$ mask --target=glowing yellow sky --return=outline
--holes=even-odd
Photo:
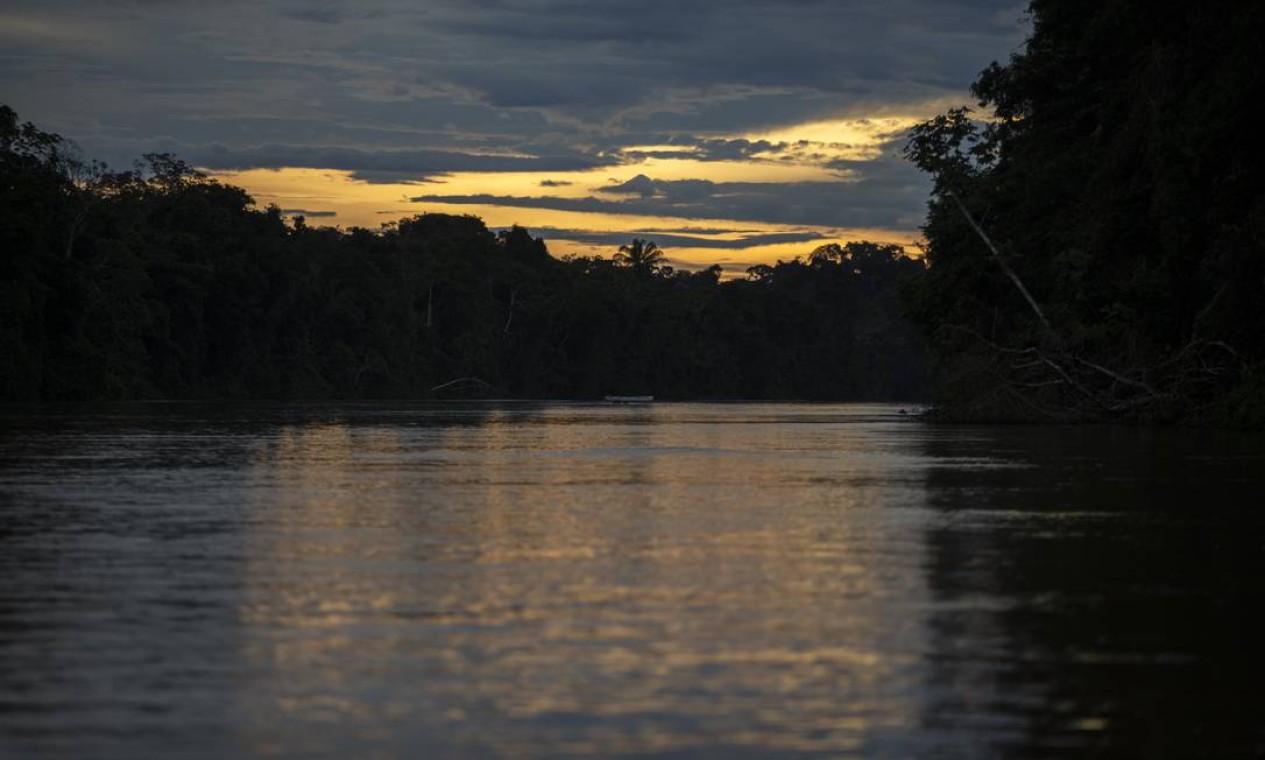
[[[714,182],[770,183],[847,182],[852,174],[823,166],[823,157],[865,161],[875,159],[885,143],[917,121],[919,117],[890,115],[863,119],[845,119],[808,123],[757,134],[728,136],[783,145],[780,149],[745,160],[707,161],[685,157],[668,158],[648,157],[649,152],[691,153],[695,148],[667,145],[645,145],[626,148],[627,164],[590,170],[561,172],[456,172],[420,182],[372,183],[356,180],[350,171],[296,168],[246,170],[216,174],[223,181],[246,188],[261,206],[275,204],[286,210],[334,212],[335,216],[308,216],[308,224],[376,228],[385,223],[425,212],[477,215],[493,228],[519,224],[545,237],[553,255],[613,255],[615,245],[600,246],[551,234],[550,230],[571,230],[655,239],[653,231],[695,229],[689,235],[714,241],[738,241],[747,236],[780,233],[814,233],[823,239],[740,248],[662,246],[673,263],[690,269],[720,263],[733,275],[756,263],[770,263],[803,255],[824,242],[866,239],[912,246],[919,234],[913,229],[871,229],[800,226],[736,220],[556,210],[543,208],[410,201],[421,195],[470,196],[474,195],[618,200],[623,197],[606,191],[641,174],[662,181],[702,179]],[[696,230],[735,230],[729,233]]]
[[[349,171],[288,168],[279,170],[260,169],[218,174],[217,179],[247,189],[261,206],[275,204],[286,210],[335,211],[335,217],[308,216],[309,225],[376,228],[385,223],[427,212],[476,215],[492,228],[519,224],[535,231],[548,228],[609,233],[627,233],[627,237],[655,237],[646,230],[682,230],[692,228],[690,236],[718,240],[738,240],[747,235],[812,231],[827,236],[824,240],[731,248],[664,246],[672,263],[688,268],[705,267],[718,262],[735,274],[756,263],[772,263],[805,254],[829,240],[870,240],[911,245],[918,235],[908,230],[818,227],[731,220],[587,212],[491,205],[410,202],[409,198],[424,193],[517,195],[579,198],[591,196],[596,189],[609,185],[608,171],[543,174],[458,174],[448,177],[443,185],[368,183],[353,179]],[[556,256],[571,254],[611,256],[615,246],[599,246],[537,232],[546,238],[550,251]],[[542,179],[576,183],[557,187],[540,187]],[[731,233],[706,233],[699,229],[739,230]]]
[[[765,140],[772,143],[797,143],[802,141],[812,143],[815,150],[823,150],[834,157],[852,160],[872,160],[879,155],[882,145],[927,117],[904,114],[867,118],[857,118],[812,122],[778,129],[749,136],[753,140]]]

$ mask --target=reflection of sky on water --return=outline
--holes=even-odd
[[[1204,431],[934,426],[899,416],[891,408],[850,406],[493,404],[384,407],[368,405],[283,406],[134,405],[115,409],[2,413],[0,423],[0,756],[103,757],[591,755],[951,757],[1252,755],[1265,746],[1265,704],[1256,687],[1265,630],[1251,613],[1265,603],[1265,516],[1258,509],[1265,453],[1259,437]]]
[[[726,747],[736,752],[861,750],[897,755],[918,721],[923,583],[916,527],[923,514],[909,491],[921,475],[907,444],[884,438],[890,422],[821,426],[810,407],[799,423],[735,422],[732,408],[658,407],[624,409],[565,407],[528,412],[492,411],[480,426],[292,427],[254,465],[251,482],[257,495],[245,615],[262,682],[245,691],[254,743],[282,731],[314,748],[357,745],[377,732],[391,748],[433,741],[433,751],[477,748],[513,755],[554,751],[632,753]]]

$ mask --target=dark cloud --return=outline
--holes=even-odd
[[[352,148],[267,145],[254,148],[232,148],[222,145],[188,146],[176,151],[192,162],[216,170],[232,170],[281,167],[325,168],[356,172],[356,177],[368,181],[396,182],[407,181],[434,181],[431,176],[463,171],[509,172],[584,170],[612,164],[608,161],[577,154],[532,157],[488,155],[429,150],[401,151],[396,150],[370,151]]]
[[[355,180],[371,184],[441,185],[446,184],[446,180],[440,178],[442,174],[434,176],[418,175],[415,171],[403,170],[380,170],[360,169],[351,171],[350,177]]]
[[[281,12],[283,17],[296,20],[324,24],[336,24],[345,20],[348,16],[343,12],[333,8],[300,8]]]
[[[667,234],[671,235],[706,236],[729,234],[751,235],[758,234],[763,234],[760,230],[749,228],[707,227],[689,226],[663,228],[659,227],[650,227],[641,229],[643,234]]]
[[[726,250],[742,250],[774,244],[820,241],[828,237],[820,233],[811,231],[776,233],[750,234],[734,240],[683,234],[674,234],[660,230],[649,229],[633,232],[612,232],[541,227],[532,229],[532,233],[546,239],[562,239],[590,245],[616,247],[626,244],[635,237],[649,238],[670,254],[670,248],[696,248]]]
[[[775,0],[719,0],[580,3],[573,0],[521,0],[491,4],[436,0],[420,5],[402,0],[312,4],[281,0],[233,4],[230,12],[217,4],[10,0],[6,5],[4,90],[24,111],[39,103],[37,118],[90,127],[91,120],[141,110],[143,121],[157,115],[241,117],[243,144],[261,144],[249,117],[301,117],[311,131],[348,128],[374,110],[397,128],[415,128],[420,118],[439,130],[422,147],[443,147],[466,132],[486,133],[498,120],[527,113],[567,131],[584,125],[646,131],[646,127],[702,136],[707,132],[739,133],[755,127],[958,94],[990,59],[1005,57],[1021,41],[1021,5],[1010,0],[851,0],[845,3]],[[503,135],[511,141],[529,138],[520,125]],[[443,112],[458,119],[434,123],[426,112]]]
[[[657,149],[651,150],[633,149],[620,150],[621,154],[633,160],[643,160],[648,158],[665,159],[700,159],[700,156],[693,151],[689,150],[669,150]]]
[[[368,182],[422,181],[458,171],[565,171],[665,159],[837,161],[827,150],[743,138],[795,123],[931,108],[928,104],[966,96],[967,85],[990,60],[1006,58],[1022,41],[1023,4],[1010,0],[614,0],[599,3],[576,0],[373,0],[313,3],[294,0],[216,3],[73,0],[7,0],[0,9],[0,94],[22,117],[79,141],[85,153],[124,166],[141,153],[165,149],[212,170],[295,166],[346,170]],[[506,205],[586,209],[817,224],[916,224],[924,204],[926,183],[886,155],[878,162],[830,165],[862,174],[860,182],[772,185],[658,179],[626,176],[593,199],[499,198]]]
[[[838,166],[850,174],[846,181],[800,182],[788,183],[720,182],[699,179],[660,180],[641,174],[601,189],[601,197],[563,198],[545,196],[451,195],[432,193],[410,198],[415,203],[477,204],[573,211],[727,220],[830,227],[872,227],[914,230],[921,222],[929,187],[926,177],[897,157],[890,146],[879,160],[842,162]]]
[[[690,203],[703,200],[713,195],[716,191],[716,183],[708,180],[694,179],[665,181],[652,179],[643,174],[639,174],[628,181],[604,188],[601,192],[620,194],[635,194],[644,199],[658,198],[670,203]]]
[[[751,141],[744,139],[702,139],[695,142],[700,156],[705,160],[740,160],[749,158],[756,154],[779,150],[785,148],[785,143],[774,144],[766,140]]]
[[[961,88],[981,68],[980,49],[1002,51],[1015,42],[1013,28],[1000,28],[993,23],[999,12],[1015,6],[1011,1],[853,0],[846,3],[722,0],[681,3],[674,0],[580,4],[571,0],[541,0],[467,10],[442,2],[434,24],[453,38],[476,44],[498,43],[498,51],[530,44],[563,54],[524,59],[525,67],[482,66],[465,60],[443,70],[491,104],[549,108],[576,105],[581,113],[595,104],[620,103],[672,109],[705,110],[710,102],[733,99],[736,91],[795,89],[854,96],[923,97],[929,89]],[[690,103],[672,102],[678,92],[688,92]],[[538,76],[547,67],[555,76],[545,81]],[[584,65],[557,66],[563,60]]]
[[[322,210],[293,209],[282,209],[281,214],[285,216],[303,216],[307,218],[330,218],[338,216],[336,211]]]
[[[494,205],[529,208],[537,208],[583,212],[616,213],[630,213],[634,204],[604,201],[594,198],[562,198],[543,196],[501,196],[489,194],[443,195],[435,194],[411,197],[409,201],[419,204],[439,204]]]
[[[608,201],[595,198],[560,198],[540,196],[504,196],[488,194],[456,195],[431,194],[412,197],[411,201],[418,204],[474,204],[569,211],[682,217],[692,219],[717,219],[797,225],[837,227],[873,227],[913,229],[921,221],[917,214],[926,196],[926,188],[921,184],[903,188],[885,188],[857,183],[834,183],[817,182],[786,184],[754,183],[716,183],[717,193],[706,202],[680,202],[665,198],[637,198],[621,201]]]
[[[574,183],[569,181],[551,180],[546,179],[539,182],[540,187],[561,187],[574,185]]]
[[[645,175],[639,174],[631,179],[604,189],[606,192],[623,194],[623,193],[640,195],[643,198],[649,198],[654,196],[656,192],[656,182]]]
[[[638,135],[633,138],[638,142],[657,146],[652,148],[640,147],[632,142],[618,152],[632,160],[642,160],[650,158],[665,159],[687,159],[701,161],[736,161],[749,160],[758,155],[775,153],[786,150],[791,145],[784,142],[774,143],[764,140],[750,140],[742,138],[704,138],[691,135],[670,135]]]

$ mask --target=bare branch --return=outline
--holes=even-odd
[[[1156,390],[1144,382],[1133,380],[1102,366],[1079,357],[1075,359],[1081,364],[1104,374],[1122,383],[1142,389],[1153,395],[1157,395]]]
[[[461,383],[468,383],[490,388],[491,384],[475,376],[463,377],[454,379],[431,388],[431,391],[437,391]]]
[[[1022,294],[1047,331],[1053,336],[1054,332],[1048,320],[1034,298],[1018,276],[1003,258],[994,244],[984,231],[971,215],[965,205],[957,195],[949,190],[946,195],[952,198],[963,215],[974,230],[984,242],[992,254],[994,259],[1003,271],[1007,275]]]

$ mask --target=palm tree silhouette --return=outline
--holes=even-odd
[[[641,274],[653,274],[662,267],[665,260],[665,256],[655,243],[634,238],[630,245],[622,245],[614,257],[614,261],[618,264],[629,268]]]

